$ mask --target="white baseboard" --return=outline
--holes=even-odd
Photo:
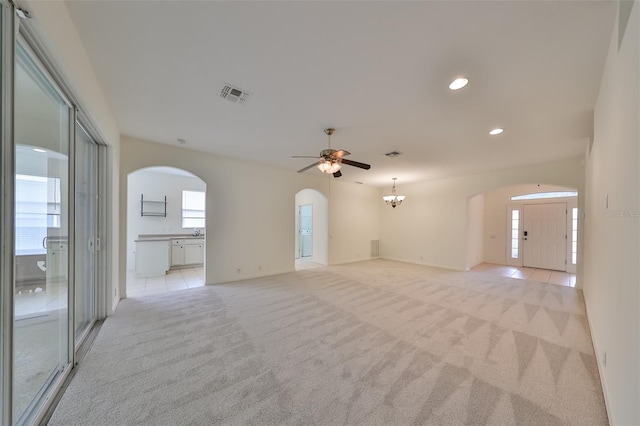
[[[585,301],[585,311],[592,342],[597,365],[603,393],[608,420],[610,425],[614,425],[617,424],[614,419],[612,411],[611,412],[610,398],[607,386],[606,377],[603,373],[605,367],[604,366],[601,359],[601,352],[596,338],[593,331],[589,317],[589,311],[586,292],[583,289],[583,294]]]
[[[435,264],[429,263],[412,261],[404,259],[393,258],[387,257],[381,257],[379,258],[386,260],[410,264],[430,267],[452,271],[461,272],[465,270],[446,265]]]

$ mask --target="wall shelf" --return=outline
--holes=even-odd
[[[167,197],[164,197],[164,201],[152,200],[144,200],[144,194],[141,194],[140,205],[140,212],[142,217],[149,216],[162,217],[166,217],[166,213]]]

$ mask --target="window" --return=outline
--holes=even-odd
[[[511,212],[511,259],[519,259],[519,215],[520,211],[517,209],[513,209]]]
[[[578,193],[574,191],[564,191],[566,192],[558,191],[553,192],[535,193],[514,196],[510,198],[512,201],[525,200],[546,199],[549,198],[572,197],[577,197]]]
[[[577,264],[577,253],[578,221],[578,207],[572,209],[572,263],[573,265]]]
[[[16,254],[20,255],[33,254],[45,254],[44,240],[48,233],[48,228],[60,228],[61,224],[60,216],[61,212],[60,178],[33,176],[16,174],[15,213],[16,226],[15,228]]]
[[[197,191],[189,191],[185,190],[182,194],[182,228],[205,228],[205,192]]]

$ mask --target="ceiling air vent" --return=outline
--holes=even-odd
[[[385,156],[390,157],[396,157],[401,155],[401,153],[397,151],[392,151],[390,152],[385,154]]]
[[[238,88],[225,83],[225,84],[221,91],[220,96],[223,98],[235,103],[239,103],[243,104],[246,103],[251,95],[250,93]]]

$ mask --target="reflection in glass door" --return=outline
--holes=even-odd
[[[97,163],[98,147],[80,126],[76,124],[75,163],[75,245],[75,319],[75,344],[79,344],[94,321],[96,316],[96,308],[95,303],[96,297],[96,251],[98,247],[97,234]]]
[[[313,238],[312,233],[312,225],[313,217],[312,219],[313,205],[301,205],[299,209],[300,237],[300,257],[311,257],[312,255]]]
[[[69,104],[35,62],[21,42],[16,44],[15,91],[15,252],[14,329],[13,398],[13,423],[27,421],[43,403],[52,385],[69,364],[68,268],[69,262],[68,238],[69,234],[69,152],[71,136],[72,110]]]

